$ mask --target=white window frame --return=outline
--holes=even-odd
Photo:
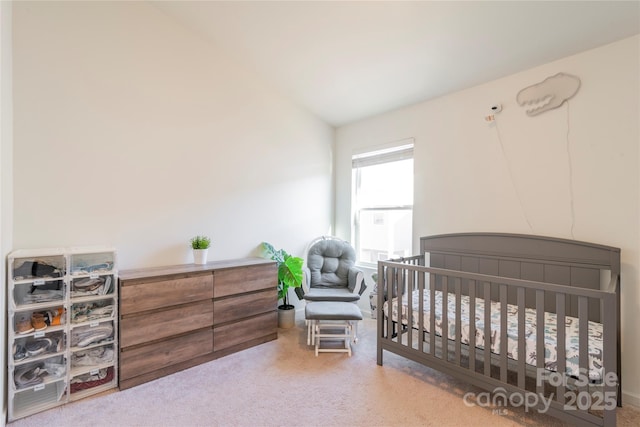
[[[369,268],[377,268],[377,264],[360,260],[360,229],[359,222],[360,212],[367,211],[377,211],[408,210],[413,213],[413,203],[410,205],[382,205],[361,207],[357,206],[357,191],[359,184],[353,184],[359,180],[360,168],[365,166],[369,166],[414,158],[413,154],[414,148],[414,142],[413,138],[408,138],[385,146],[374,148],[364,151],[352,155],[352,179],[351,183],[352,189],[352,219],[351,223],[352,231],[352,241],[358,257],[358,265]],[[413,231],[410,236],[411,242],[411,249],[413,242]],[[354,170],[356,175],[354,178]]]

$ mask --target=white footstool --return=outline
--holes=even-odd
[[[315,345],[315,355],[317,356],[319,352],[347,352],[351,357],[351,342],[357,343],[357,321],[362,320],[362,314],[359,308],[356,304],[349,302],[327,301],[316,301],[307,303],[305,307],[305,317],[307,324],[307,345]],[[323,340],[344,340],[344,348],[321,348],[319,343]]]

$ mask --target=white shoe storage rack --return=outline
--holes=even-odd
[[[8,335],[7,376],[8,422],[113,388],[118,386],[117,358],[118,354],[117,336],[118,280],[115,249],[107,247],[83,247],[79,248],[61,248],[14,251],[8,255],[7,276]]]

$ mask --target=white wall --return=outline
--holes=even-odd
[[[262,240],[301,256],[307,242],[330,229],[333,207],[331,158],[333,129],[273,90],[252,73],[236,65],[216,47],[145,2],[22,2],[14,4],[15,200],[14,248],[111,244],[117,248],[120,269],[193,262],[188,242],[196,233],[212,236],[209,261],[255,255]]]
[[[593,242],[619,247],[622,251],[622,377],[625,402],[640,405],[640,342],[637,338],[637,314],[640,310],[639,267],[639,157],[640,77],[639,54],[640,35],[440,98],[341,127],[336,132],[336,234],[348,238],[350,234],[350,158],[353,151],[410,137],[415,138],[415,167],[414,250],[418,251],[419,237],[423,235],[471,231],[490,231],[545,235]],[[576,96],[560,108],[529,118],[514,100],[518,91],[559,72],[573,74],[581,79],[582,85]],[[484,120],[490,105],[501,102],[503,110],[497,117],[497,124],[487,124]]]
[[[12,129],[12,60],[11,56],[12,48],[12,22],[11,18],[12,10],[11,2],[0,1],[0,166],[0,199],[1,203],[0,214],[0,251],[3,261],[12,248],[12,210],[13,206],[12,199],[12,146],[13,142]],[[2,409],[0,417],[0,426],[5,425],[7,408],[6,395],[6,353],[4,343],[0,355],[0,364],[3,368],[0,372],[0,383],[2,399]],[[6,343],[6,316],[2,315],[0,319],[0,342]],[[6,289],[0,299],[0,312],[6,313],[7,306]],[[4,283],[5,271],[5,262],[0,262],[0,275]]]

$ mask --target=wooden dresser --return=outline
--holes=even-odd
[[[119,389],[125,389],[277,338],[277,269],[276,262],[259,258],[248,258],[233,260],[211,262],[205,265],[192,264],[119,271],[120,292],[119,327],[120,334]]]

